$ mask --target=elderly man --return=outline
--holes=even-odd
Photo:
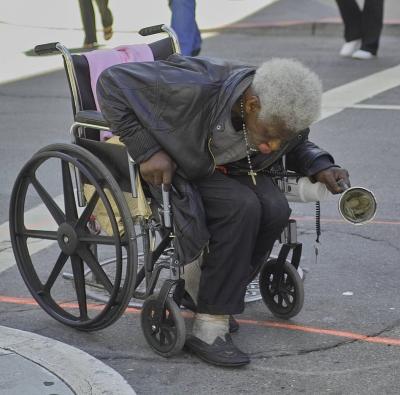
[[[332,156],[308,140],[308,127],[319,117],[322,89],[319,77],[294,59],[273,59],[256,68],[219,60],[172,55],[165,61],[123,64],[112,67],[103,72],[97,85],[97,92],[102,112],[139,166],[143,179],[153,185],[172,184],[175,172],[192,183],[202,197],[210,239],[204,254],[196,305],[196,313],[192,334],[186,341],[187,347],[201,358],[214,365],[239,366],[249,363],[249,356],[235,346],[229,334],[229,316],[243,312],[246,287],[252,276],[270,251],[289,218],[290,210],[284,195],[268,176],[259,171],[270,166],[285,154],[291,168],[325,184],[332,193],[343,192],[337,181],[343,180],[349,184],[347,171],[335,165]]]

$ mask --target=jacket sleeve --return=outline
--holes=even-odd
[[[97,84],[97,97],[102,114],[111,127],[113,134],[118,135],[120,139],[126,146],[129,153],[136,163],[140,163],[150,158],[153,154],[161,149],[160,145],[156,141],[146,129],[142,125],[139,121],[134,111],[129,104],[125,97],[124,90],[119,88],[118,80],[113,72],[109,68],[100,75]]]
[[[321,171],[331,167],[338,167],[335,163],[333,157],[328,152],[323,150],[307,139],[305,139],[293,148],[287,155],[286,159],[288,169],[292,170],[310,177]]]

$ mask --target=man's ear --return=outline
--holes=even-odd
[[[251,113],[258,112],[260,109],[260,101],[258,96],[251,94],[247,96],[245,100],[245,107],[246,113]]]

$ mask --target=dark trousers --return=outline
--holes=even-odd
[[[267,253],[271,251],[274,243],[287,223],[291,211],[284,195],[268,176],[257,175],[257,185],[254,186],[249,176],[240,176],[230,177],[217,171],[209,177],[195,182],[199,190],[204,204],[208,229],[211,235],[209,250],[204,255],[198,298],[198,312],[209,314],[238,314],[244,311],[244,300],[246,288],[254,273],[258,269]]]
[[[336,0],[342,18],[344,23],[344,36],[346,42],[361,39],[361,49],[370,52],[375,55],[377,54],[380,36],[383,25],[383,0],[365,0],[364,6],[362,11],[355,0]]]
[[[92,0],[79,0],[80,6],[81,16],[85,34],[85,38],[84,43],[89,44],[97,42],[96,28],[95,15]],[[108,0],[96,0],[97,5],[101,16],[102,22],[103,27],[110,27],[113,23],[113,17],[111,12],[108,6]]]

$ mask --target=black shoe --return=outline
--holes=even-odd
[[[224,341],[221,337],[217,337],[213,344],[209,345],[193,335],[189,335],[186,340],[185,346],[200,358],[208,363],[219,366],[234,367],[242,366],[250,363],[250,359],[248,355],[237,348],[233,343],[230,335],[226,333]]]
[[[196,312],[196,305],[188,292],[185,291],[184,295],[182,297],[180,302],[181,306],[194,312]],[[234,333],[238,331],[239,329],[239,324],[236,320],[232,315],[229,315],[229,333]]]

